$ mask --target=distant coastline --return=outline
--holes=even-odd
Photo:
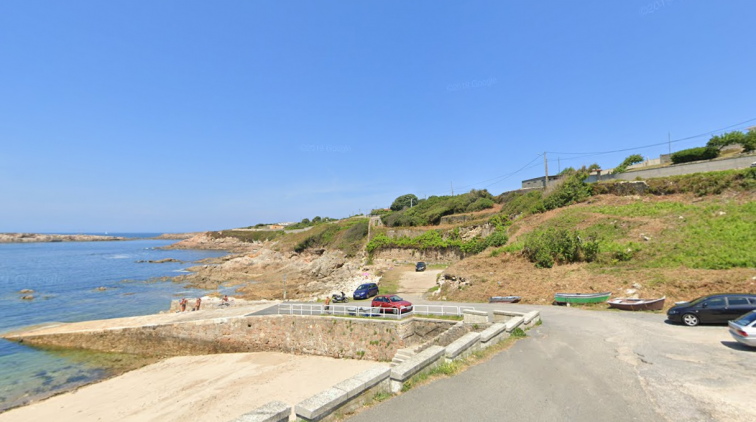
[[[0,243],[20,243],[43,242],[73,242],[96,241],[119,241],[128,240],[126,237],[98,235],[78,234],[45,234],[23,233],[0,233]]]
[[[126,236],[115,236],[87,234],[53,234],[31,233],[0,233],[0,243],[25,243],[64,242],[81,242],[104,241],[124,241],[142,239],[167,240],[182,240],[190,238],[198,233],[166,233],[155,236],[137,234],[137,236],[130,235]]]

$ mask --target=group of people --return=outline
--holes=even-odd
[[[179,310],[176,312],[185,312],[188,305],[188,298],[183,298],[179,303]],[[228,295],[224,295],[219,306],[221,307],[230,306]],[[201,306],[202,301],[201,298],[197,298],[194,307],[190,310],[195,311],[199,311]]]
[[[188,304],[188,300],[187,298],[183,298],[179,303],[179,311],[176,312],[185,312]],[[200,299],[202,298],[197,298],[195,303],[195,307],[192,308],[192,311],[196,311],[200,310],[202,300]]]

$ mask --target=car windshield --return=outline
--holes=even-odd
[[[742,326],[746,326],[750,324],[755,321],[756,321],[756,312],[751,312],[734,321],[735,324]]]
[[[687,304],[692,305],[698,304],[699,303],[705,300],[711,298],[707,296],[703,297],[700,297],[691,301],[687,302]]]
[[[399,302],[404,300],[401,297],[397,296],[392,296],[389,298],[391,302]]]
[[[358,287],[358,290],[369,289],[370,287],[370,285],[368,284],[363,284]]]

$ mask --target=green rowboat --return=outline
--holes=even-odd
[[[602,293],[592,293],[588,294],[574,293],[555,293],[555,302],[558,303],[584,304],[589,303],[601,303],[607,301],[611,295],[611,292],[606,292]]]

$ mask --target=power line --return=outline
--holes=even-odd
[[[623,152],[658,146],[689,140],[709,135],[728,129],[748,123],[756,121],[756,117],[745,121],[722,128],[696,135],[684,138],[682,138],[665,142],[629,148],[610,151],[594,152],[562,152],[546,151],[551,154],[572,155],[583,155],[588,156],[608,154],[612,153]]]

